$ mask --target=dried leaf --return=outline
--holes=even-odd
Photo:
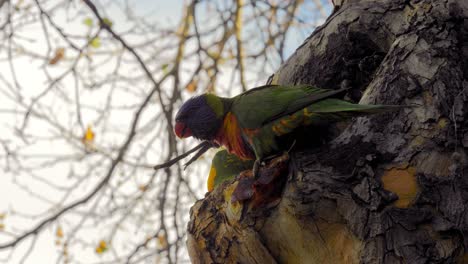
[[[63,236],[63,231],[61,227],[58,227],[56,231],[56,237],[58,238],[62,238]]]
[[[159,234],[158,237],[158,247],[162,249],[164,249],[168,247],[168,245],[167,236],[164,234]]]
[[[0,230],[4,230],[5,229],[5,225],[2,223],[0,223]]]
[[[189,83],[187,84],[186,89],[188,92],[193,93],[197,90],[198,82],[198,80],[194,79]]]
[[[143,192],[147,191],[148,187],[148,185],[140,185],[139,184],[138,189]]]
[[[65,49],[63,48],[57,48],[55,51],[54,57],[53,58],[49,60],[49,65],[54,65],[58,63],[58,62],[64,58]]]

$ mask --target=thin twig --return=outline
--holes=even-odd
[[[192,163],[196,160],[207,151],[211,148],[214,147],[220,147],[218,146],[213,144],[209,144],[204,146],[203,146],[190,160],[184,164],[184,170]]]
[[[154,166],[154,170],[158,170],[162,168],[166,168],[171,167],[171,166],[192,153],[200,149],[201,150],[194,156],[199,157],[202,153],[200,155],[200,151],[201,151],[206,152],[209,148],[214,147],[213,143],[207,141],[203,141],[202,143],[191,149],[185,153],[178,156],[164,163]],[[190,162],[187,166],[192,162],[192,158],[189,162]]]

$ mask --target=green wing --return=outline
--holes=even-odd
[[[314,103],[326,99],[347,89],[334,90],[320,89],[309,85],[290,86],[268,85],[252,89],[233,98],[233,102],[231,110],[237,117],[239,122],[243,128],[248,128],[253,129],[261,127],[265,124],[280,118],[284,116],[292,114]]]
[[[284,116],[269,123],[264,129],[271,127],[271,129],[276,136],[281,136],[289,133],[299,126],[304,126],[326,124],[351,118],[355,116],[360,116],[397,110],[405,107],[406,106],[383,105],[367,105],[355,104],[341,100],[332,98],[328,98],[310,105],[290,115]]]
[[[254,129],[254,134],[247,130],[242,131],[243,135],[248,141],[250,146],[253,150],[257,159],[259,159],[276,153],[280,150],[275,137],[287,135],[300,126],[307,126],[321,124],[325,124],[346,119],[351,117],[401,109],[401,106],[374,105],[365,105],[355,104],[330,97],[347,89],[335,90],[329,90],[316,88],[311,86],[304,85],[302,86],[264,86],[250,90],[233,98],[231,109],[243,129]]]

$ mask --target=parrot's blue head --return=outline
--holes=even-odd
[[[208,140],[212,140],[218,131],[223,121],[223,114],[218,111],[222,112],[223,108],[220,98],[213,95],[204,94],[199,96],[194,97],[185,102],[179,110],[175,119],[176,123],[174,129],[176,135],[180,138],[184,138],[192,136],[199,139]],[[221,109],[219,104],[212,100],[218,100],[221,105]]]

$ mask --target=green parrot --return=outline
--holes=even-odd
[[[222,150],[217,152],[213,158],[211,166],[207,183],[208,191],[210,192],[217,186],[223,182],[234,178],[238,175],[243,171],[252,169],[254,162],[253,160],[242,160],[235,155],[230,153],[226,150]]]
[[[332,90],[322,89],[307,85],[290,86],[280,85],[266,85],[249,90],[232,98],[219,97],[213,94],[204,94],[192,98],[183,104],[176,115],[174,131],[179,138],[186,138],[192,136],[198,139],[208,141],[216,145],[224,146],[229,152],[244,160],[256,160],[253,167],[255,176],[261,162],[267,157],[279,154],[282,150],[280,139],[289,134],[299,127],[308,126],[312,127],[346,119],[352,117],[401,109],[401,106],[379,105],[363,105],[332,98],[348,89]]]

